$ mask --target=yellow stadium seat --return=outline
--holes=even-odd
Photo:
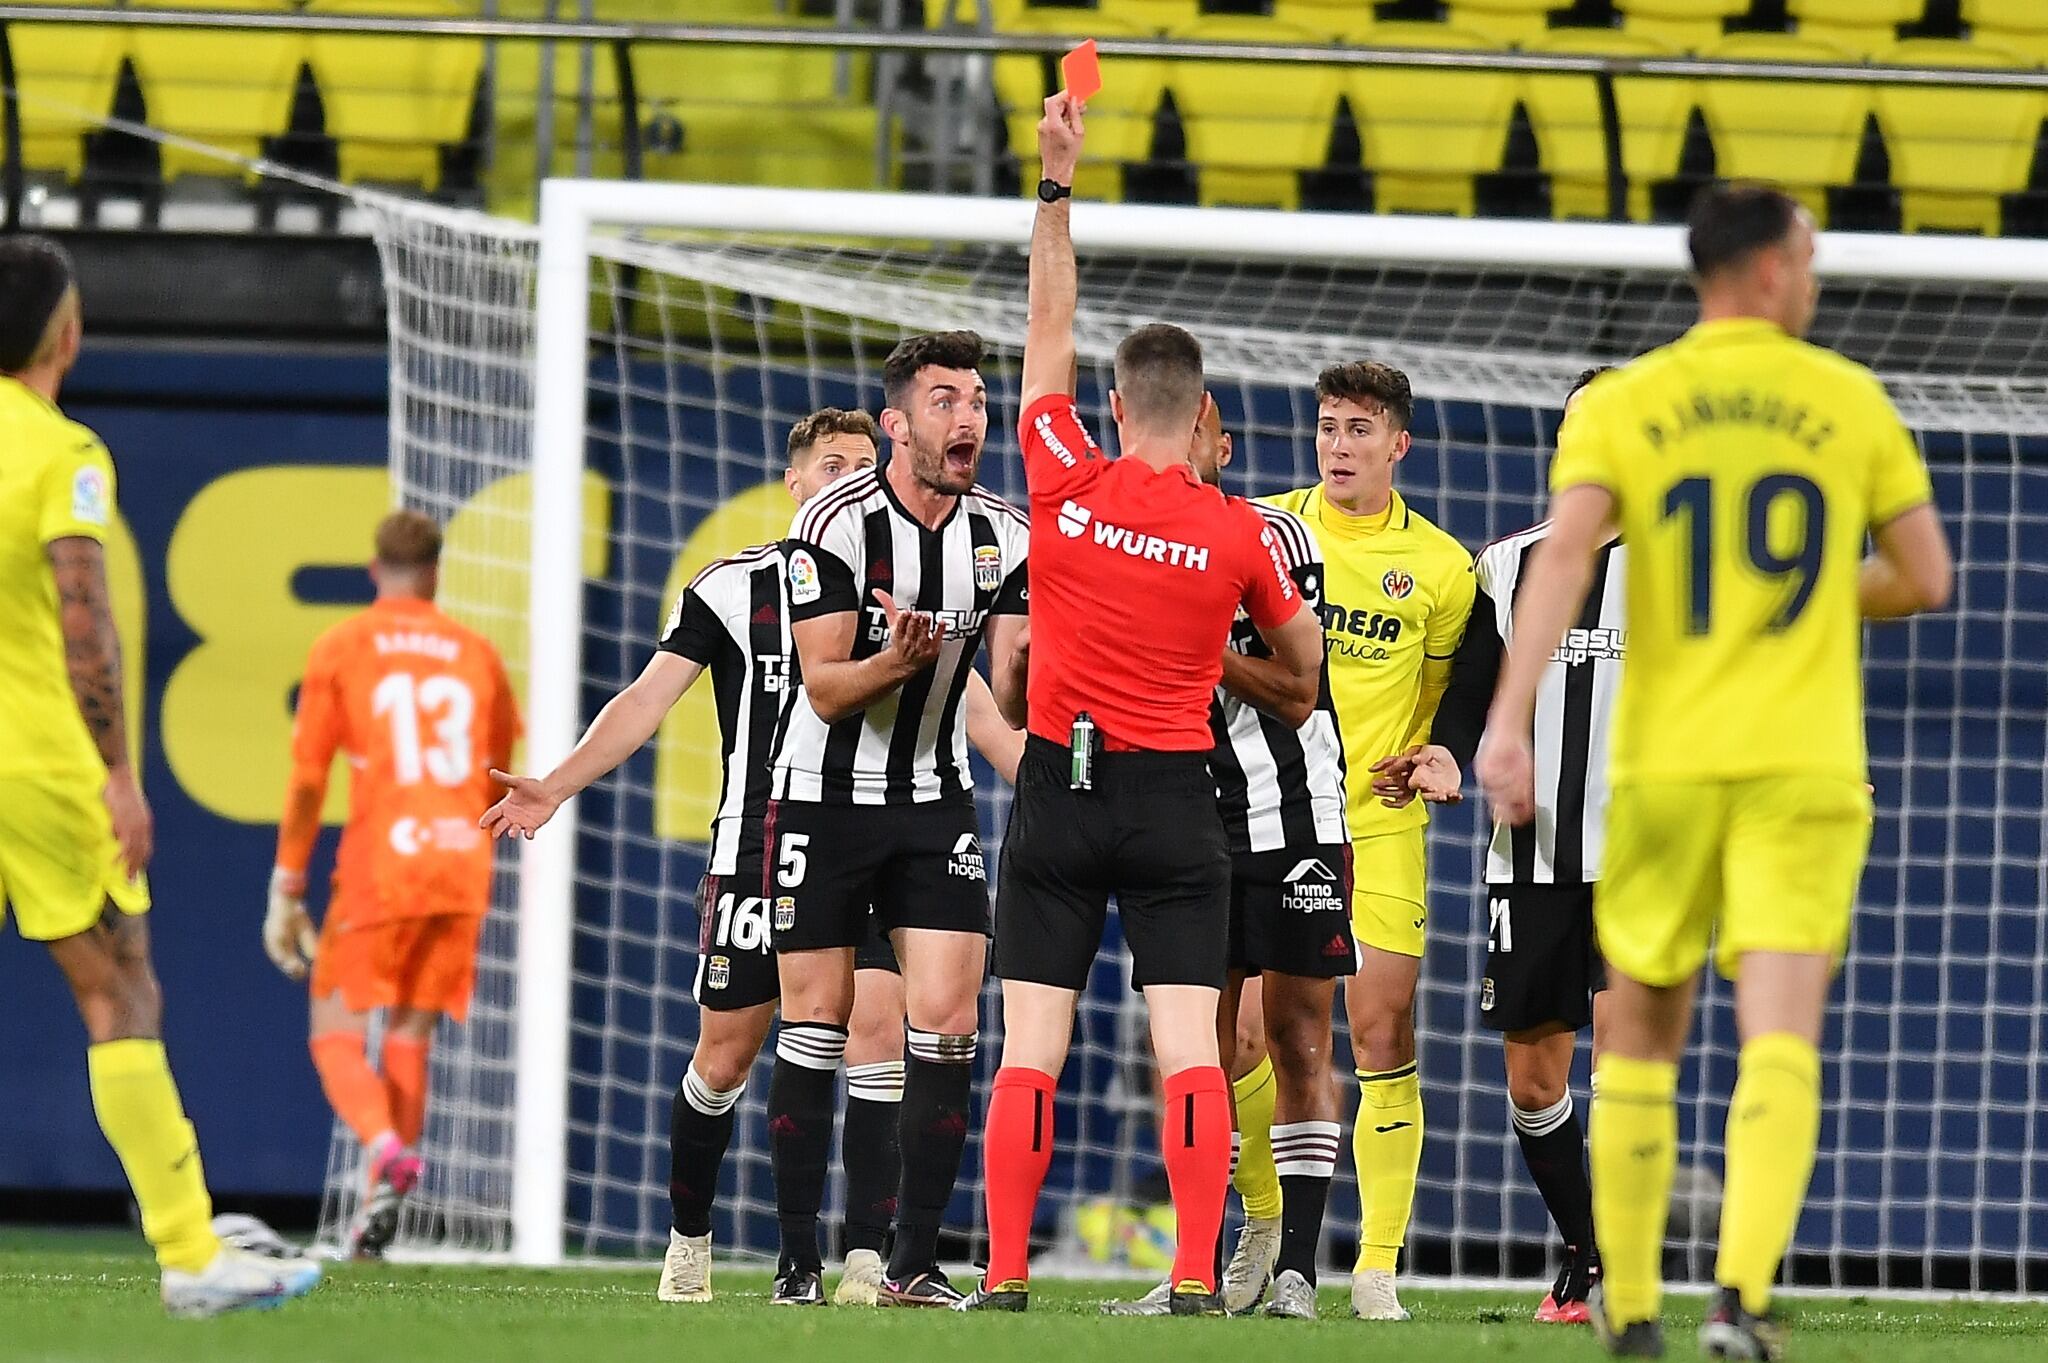
[[[873,106],[789,105],[780,107],[712,101],[675,103],[669,110],[681,123],[683,139],[679,153],[647,155],[644,164],[645,178],[753,185],[789,185],[816,188],[876,189],[877,115]]]
[[[24,165],[31,170],[60,172],[68,179],[77,177],[83,166],[83,135],[98,128],[97,120],[111,111],[123,58],[127,51],[127,31],[108,26],[53,25],[17,21],[8,26],[19,92]],[[62,4],[68,0],[30,0],[37,4]]]
[[[1158,34],[1181,29],[1195,22],[1201,17],[1199,0],[1098,0],[1098,15],[1152,34]],[[1097,17],[1084,10],[1076,12],[1069,9],[1066,30],[1088,36],[1100,36],[1092,21]],[[1047,11],[1058,15],[1058,8]]]
[[[1348,72],[1347,90],[1358,125],[1365,167],[1373,173],[1377,211],[1470,215],[1474,210],[1474,176],[1500,169],[1519,82],[1510,72],[1454,71],[1396,67],[1359,67]],[[1491,50],[1497,45],[1444,24],[1389,22],[1364,30],[1360,42],[1369,46]]]
[[[1961,18],[1971,29],[1977,41],[2029,56],[2037,63],[2048,62],[2048,5],[2039,0],[1961,0]]]
[[[1485,35],[1497,44],[1521,45],[1548,32],[1548,15],[1551,10],[1565,7],[1557,0],[1449,0],[1446,21],[1469,32]]]
[[[1752,0],[1614,0],[1627,31],[1650,37],[1680,51],[1690,51],[1717,43],[1723,35],[1724,20],[1748,12]]]
[[[132,58],[153,127],[247,157],[260,155],[264,138],[282,135],[289,123],[296,80],[310,50],[303,35],[286,32],[254,32],[144,27],[132,31]],[[167,180],[188,173],[220,176],[238,173],[230,162],[167,144],[162,147],[162,169]],[[260,12],[290,12],[294,7],[285,0],[228,0],[216,8]],[[181,0],[135,0],[137,8],[191,8]]]
[[[1922,18],[1928,0],[1789,0],[1788,13],[1796,21],[1798,35],[1834,44],[1861,57],[1891,47],[1897,40],[1896,27]]]
[[[1698,100],[1716,149],[1718,173],[1727,178],[1772,181],[1796,196],[1825,224],[1828,186],[1849,184],[1853,180],[1863,129],[1872,107],[1871,89],[1865,85],[1805,83],[1793,86],[1767,80],[1714,80],[1699,82]],[[1854,59],[1840,48],[1808,38],[1768,33],[1734,34],[1700,54],[1704,58],[1825,64],[1850,62]]]
[[[551,146],[543,150],[538,144],[540,43],[497,42],[493,56],[494,147],[485,175],[486,202],[492,212],[520,218],[533,215],[537,181],[548,174],[574,174],[577,127],[577,59],[574,44],[556,44]],[[606,53],[592,64],[592,140],[595,145],[588,173],[604,179],[623,175],[621,116],[614,65]],[[526,14],[514,15],[501,8],[506,17],[533,17]]]
[[[1312,33],[1323,39],[1358,45],[1367,45],[1361,33],[1375,25],[1374,5],[1356,0],[1274,0],[1273,13],[1274,20]]]
[[[1279,67],[1263,63],[1183,60],[1170,67],[1169,83],[1185,134],[1188,159],[1197,167],[1200,203],[1296,209],[1300,201],[1299,173],[1325,164],[1343,82],[1335,67],[1311,66]],[[1317,36],[1270,19],[1217,15],[1176,31],[1176,38],[1207,42],[1315,43]]]
[[[1088,106],[1086,156],[1076,177],[1076,194],[1082,198],[1115,199],[1122,197],[1124,163],[1145,161],[1151,154],[1155,119],[1167,81],[1167,64],[1154,58],[1103,57],[1104,88]],[[1037,126],[1043,115],[1043,101],[1058,82],[1056,57],[1051,63],[1053,86],[1048,84],[1048,62],[1034,54],[1000,55],[992,62],[994,90],[1007,126],[1011,151],[1018,159],[1027,188],[1037,180]],[[1026,10],[1010,31],[1072,34],[1075,11]],[[1097,36],[1140,36],[1137,29],[1097,16],[1087,31]]]
[[[1574,75],[1531,75],[1521,86],[1537,139],[1542,167],[1551,176],[1553,212],[1559,218],[1604,218],[1608,217],[1607,158],[1596,85],[1592,78]],[[1637,221],[1650,217],[1650,184],[1675,176],[1683,153],[1685,128],[1697,94],[1696,82],[1668,77],[1620,77],[1615,83],[1620,122],[1623,169],[1628,183],[1628,212]],[[1530,46],[1532,50],[1644,57],[1672,55],[1654,39],[1624,32],[1592,29],[1558,29]]]
[[[1960,230],[1996,234],[2000,227],[2000,195],[2025,188],[2043,118],[2048,115],[2048,97],[2035,90],[1994,90],[1882,85],[1873,88],[1877,114],[1890,156],[1893,183],[1900,191],[1903,230]],[[1881,61],[1894,65],[1991,69],[2030,66],[2019,54],[1965,41],[1918,39],[1899,43],[1882,54]]]
[[[336,140],[343,179],[416,183],[430,190],[439,184],[441,146],[465,140],[484,54],[482,41],[457,38],[426,39],[378,35],[315,34],[310,40],[313,70],[320,87],[328,131]],[[451,17],[465,14],[465,8],[451,0],[311,0],[307,12]]]

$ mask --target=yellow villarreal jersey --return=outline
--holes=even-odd
[[[1614,781],[1728,779],[1801,772],[1862,778],[1864,771],[1858,575],[1869,529],[1931,499],[1929,476],[1917,449],[1875,377],[1866,369],[1757,319],[1708,322],[1589,386],[1562,431],[1550,481],[1556,491],[1588,483],[1611,491],[1628,545],[1629,657],[1618,702],[1611,756]]]
[[[1372,795],[1369,768],[1380,759],[1402,750],[1416,732],[1425,656],[1447,663],[1461,639],[1476,595],[1471,556],[1454,538],[1411,509],[1397,492],[1385,516],[1351,516],[1327,504],[1319,485],[1261,499],[1299,514],[1310,523],[1323,549],[1325,564],[1323,610],[1330,686],[1345,749],[1350,830],[1355,840],[1425,825],[1428,812],[1420,800],[1399,811],[1387,808]]]
[[[114,510],[114,471],[106,448],[90,430],[65,418],[53,404],[10,377],[0,376],[0,775],[104,777],[104,767],[75,702],[66,667],[54,577],[45,547],[54,540],[75,536],[104,541]]]

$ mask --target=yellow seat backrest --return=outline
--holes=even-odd
[[[1102,57],[1104,88],[1088,106],[1085,157],[1076,179],[1076,195],[1086,198],[1121,198],[1123,164],[1144,161],[1151,155],[1155,119],[1167,82],[1167,63],[1156,58]],[[1038,170],[1037,127],[1043,115],[1043,102],[1059,81],[1058,58],[1027,54],[1005,54],[992,61],[992,77],[996,98],[1006,122],[1011,152],[1017,157],[1026,186],[1036,183]],[[1138,28],[1080,10],[1028,9],[1008,31],[1074,35],[1076,23],[1086,23],[1085,33],[1100,37],[1148,37]]]
[[[250,158],[260,154],[263,139],[283,134],[288,126],[298,74],[310,51],[304,35],[297,33],[141,27],[133,30],[131,55],[152,126]],[[237,175],[233,163],[166,143],[161,150],[163,171],[167,180],[184,174]],[[228,0],[214,9],[289,13],[294,7],[285,0]],[[176,0],[133,0],[136,8],[190,8]]]
[[[1547,32],[1549,11],[1561,7],[1556,0],[1448,0],[1446,19],[1452,25],[1485,36],[1499,45],[1521,45]]]
[[[1293,208],[1299,205],[1299,172],[1324,166],[1343,84],[1336,67],[1183,59],[1168,67],[1168,83],[1184,130],[1188,158],[1197,168],[1202,203]],[[1272,19],[1218,15],[1177,30],[1174,36],[1190,41],[1316,44],[1318,36]]]
[[[15,64],[25,165],[32,170],[55,172],[74,179],[83,168],[83,137],[111,112],[122,62],[129,49],[127,30],[104,25],[62,25],[17,21],[7,27]],[[34,4],[63,4],[67,0],[28,0]]]
[[[1614,0],[1626,30],[1653,38],[1679,51],[1690,51],[1717,43],[1723,35],[1723,21],[1748,12],[1752,0]]]
[[[312,67],[321,89],[328,132],[336,139],[343,178],[417,183],[431,189],[439,183],[439,148],[465,139],[485,52],[481,41],[457,38],[426,39],[396,35],[316,34],[310,39]],[[307,12],[394,14],[426,17],[463,16],[466,8],[452,0],[310,0]],[[565,65],[558,52],[558,72]]]
[[[1963,22],[1969,25],[1977,41],[2028,56],[2038,63],[2048,63],[2048,5],[2039,0],[1962,0],[1960,11]]]
[[[1527,76],[1520,88],[1536,134],[1542,168],[1551,176],[1553,213],[1560,218],[1606,218],[1608,201],[1606,147],[1596,82],[1585,75],[1548,74]],[[1681,78],[1622,76],[1614,81],[1630,216],[1641,221],[1650,217],[1650,184],[1674,176],[1681,160],[1687,122],[1695,103],[1697,82]],[[1531,44],[1531,50],[1639,57],[1670,56],[1670,48],[1650,37],[1614,30],[1560,28]]]
[[[1479,70],[1464,71],[1382,66],[1352,68],[1346,85],[1359,128],[1364,163],[1374,176],[1375,203],[1379,211],[1470,214],[1474,206],[1474,176],[1499,169],[1520,82],[1514,73]],[[1383,22],[1361,32],[1362,45],[1488,51],[1498,46],[1483,37],[1436,23]]]
[[[1822,223],[1826,222],[1826,187],[1851,183],[1865,124],[1872,107],[1871,87],[1862,84],[1802,83],[1791,86],[1765,79],[1743,80],[1712,79],[1698,82],[1698,101],[1716,149],[1718,171],[1723,177],[1774,182],[1797,196]],[[1854,60],[1848,52],[1810,38],[1770,33],[1735,34],[1701,53],[1704,58],[1840,65]]]
[[[1829,42],[1859,56],[1867,56],[1892,45],[1897,39],[1897,26],[1921,19],[1928,0],[1788,0],[1788,12],[1796,23],[1798,36]]]
[[[1376,23],[1373,3],[1356,3],[1352,0],[1274,0],[1273,18],[1282,23],[1316,34],[1319,38],[1361,45],[1366,42],[1359,34]]]
[[[1901,193],[1902,225],[1908,232],[1930,228],[1997,233],[2000,222],[1999,195],[2020,191],[2027,182],[2039,129],[2048,110],[2048,97],[2037,91],[1877,85],[1874,91],[1876,111],[1891,160],[1892,181]],[[2019,54],[1967,41],[1916,39],[1897,44],[1881,55],[1885,64],[1992,69],[2030,66]]]

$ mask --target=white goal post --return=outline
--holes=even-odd
[[[2040,820],[2039,785],[2019,783],[2037,740],[1982,712],[1984,694],[2032,698],[2045,668],[2020,648],[1998,660],[1970,629],[2016,640],[2048,623],[2048,586],[2026,560],[2048,548],[2048,246],[2041,243],[1824,234],[1822,340],[1878,368],[1915,430],[1940,433],[1965,573],[1954,626],[1905,626],[1871,654],[1881,793],[1896,796],[1895,831],[1873,852],[1872,941],[1888,915],[1902,925],[1849,971],[1831,1053],[1830,1105],[1815,1206],[1795,1248],[1822,1264],[1813,1279],[1835,1287],[1937,1286],[1936,1262],[1965,1264],[1970,1286],[1997,1285],[1998,1269],[2048,1256],[2048,1134],[2003,1120],[2048,1092],[2039,1019],[2048,1002],[2048,933],[2010,942],[2040,847],[2014,838]],[[419,482],[423,465],[483,458],[530,474],[525,566],[526,770],[545,771],[569,751],[615,676],[585,667],[591,544],[585,504],[594,400],[686,411],[664,437],[675,462],[725,458],[726,422],[786,429],[794,398],[870,382],[859,343],[845,360],[805,356],[821,330],[869,344],[912,330],[975,326],[995,347],[986,480],[1014,459],[1012,367],[1023,330],[1022,265],[1036,205],[1032,201],[552,179],[543,186],[539,229],[367,197],[391,286],[394,463],[402,494],[449,513]],[[1240,391],[1244,485],[1257,492],[1312,478],[1298,396],[1325,362],[1371,355],[1407,368],[1435,426],[1422,495],[1461,513],[1465,540],[1511,531],[1533,514],[1555,409],[1575,372],[1669,339],[1689,320],[1681,228],[1355,216],[1078,203],[1072,227],[1084,274],[1077,334],[1084,373],[1101,373],[1119,336],[1138,320],[1175,320],[1202,338],[1212,379]],[[571,1076],[647,1043],[618,1012],[669,1006],[661,986],[578,998],[572,967],[603,935],[578,926],[579,848],[626,841],[616,864],[657,855],[640,833],[583,825],[573,803],[518,855],[516,938],[499,1002],[510,1027],[510,1141],[438,1156],[505,1169],[504,1235],[420,1230],[416,1245],[558,1263],[570,1242],[648,1252],[661,1199],[655,1083],[579,1111]],[[1483,911],[1478,935],[1456,926],[1425,1013],[1424,1089],[1454,1089],[1458,1122],[1433,1114],[1429,1140],[1453,1156],[1424,1172],[1437,1200],[1417,1225],[1452,1245],[1489,1243],[1543,1237],[1499,1116],[1499,1046],[1470,1023],[1470,979],[1451,977],[1484,957]],[[594,363],[625,336],[657,357],[665,347],[761,374],[740,396],[638,392],[626,357],[594,395]],[[1708,990],[1699,1070],[1688,1072],[1686,1148],[1710,1168],[1729,1082],[1725,991]],[[1469,812],[1432,833],[1432,900],[1470,899],[1478,861]],[[608,1161],[613,1101],[640,1107],[616,1170],[572,1170],[572,1127]],[[1869,1225],[1909,1224],[1914,1267],[1863,1269]],[[567,1213],[571,1185],[631,1208],[616,1236]],[[739,330],[769,328],[766,299],[793,338],[776,361],[728,349]],[[486,309],[502,324],[451,346],[436,316]],[[1948,1012],[1960,996],[1990,1019],[1983,1044],[1959,1045]],[[524,377],[480,386],[462,373],[479,345]],[[1943,971],[1975,981],[1973,993],[1915,976],[1924,928]],[[602,637],[623,654],[652,647],[619,610]],[[1075,1104],[1083,1143],[1128,1141],[1088,1106]],[[1876,1091],[1893,1105],[1877,1126],[1834,1112]],[[489,435],[448,439],[448,415],[481,412],[497,424]],[[1966,1088],[1980,1128],[1958,1137],[1940,1125]],[[707,411],[720,434],[707,448],[678,430]],[[1895,1015],[1889,1042],[1854,1020],[1866,1008]],[[700,316],[671,336],[671,309],[688,292]],[[1925,1158],[1918,1179],[1894,1168],[1894,1143]],[[1951,714],[1958,739],[1941,757],[1927,745]],[[1992,722],[1996,737],[1965,751],[1964,729]],[[1713,1227],[1690,1229],[1681,1244],[1696,1261]],[[1977,1188],[1957,1196],[1944,1183],[1951,1161]],[[2013,950],[2035,969],[2009,980],[1998,967]],[[741,479],[717,472],[720,491],[763,475],[753,454]],[[664,866],[646,892],[680,900]],[[617,497],[661,501],[662,488],[612,488]],[[523,386],[531,414],[505,410]],[[1964,1071],[1999,1070],[1970,1089]]]

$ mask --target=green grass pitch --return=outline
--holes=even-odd
[[[766,1275],[726,1269],[716,1275],[721,1300],[709,1306],[665,1306],[654,1301],[652,1269],[528,1270],[386,1265],[336,1265],[315,1294],[278,1312],[199,1322],[169,1322],[158,1310],[154,1269],[133,1235],[0,1229],[0,1360],[76,1360],[80,1363],[539,1363],[612,1363],[616,1360],[696,1358],[736,1363],[869,1363],[1132,1363],[1153,1357],[1179,1363],[1230,1363],[1400,1360],[1404,1363],[1546,1363],[1599,1357],[1588,1330],[1530,1324],[1530,1293],[1403,1291],[1416,1319],[1405,1326],[1368,1326],[1349,1319],[1341,1290],[1325,1288],[1318,1324],[1262,1320],[1107,1320],[1095,1314],[1098,1299],[1143,1285],[1040,1282],[1029,1314],[964,1317],[934,1312],[768,1308]],[[1928,1363],[1938,1360],[2038,1360],[2048,1356],[2048,1304],[1818,1300],[1794,1300],[1792,1359]],[[1671,1358],[1691,1357],[1700,1298],[1672,1298],[1666,1319]]]

